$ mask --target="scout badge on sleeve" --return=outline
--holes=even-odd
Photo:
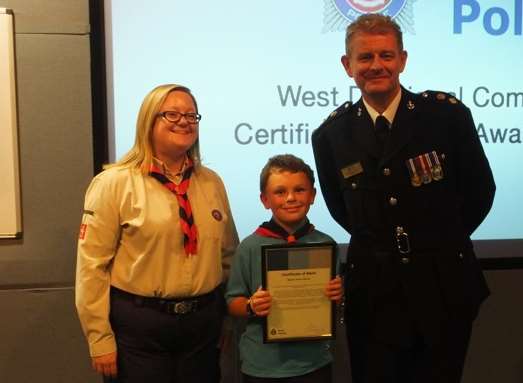
[[[435,151],[432,151],[407,160],[406,163],[411,179],[411,184],[415,187],[430,183],[432,180],[437,181],[443,179],[443,170],[438,155]]]
[[[79,234],[79,238],[80,240],[84,240],[86,235],[88,225],[87,223],[88,219],[87,216],[94,216],[94,211],[84,209],[83,213],[82,222],[80,226]]]
[[[80,226],[79,235],[79,239],[84,241],[86,233],[87,229],[87,224],[83,223]]]

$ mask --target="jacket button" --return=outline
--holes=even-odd
[[[398,202],[398,200],[396,198],[392,197],[390,197],[389,202],[390,205],[392,206],[396,206]]]
[[[463,253],[459,253],[458,257],[461,259],[463,259],[464,258]]]
[[[353,190],[357,189],[357,183],[352,183],[351,186]]]
[[[383,175],[388,176],[391,174],[391,170],[388,168],[384,168],[383,171]]]
[[[406,264],[408,264],[410,261],[411,260],[407,257],[402,257],[401,259],[401,263]]]
[[[355,265],[352,263],[350,263],[349,266],[350,269],[354,269]]]

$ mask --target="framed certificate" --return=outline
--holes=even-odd
[[[324,293],[325,286],[335,275],[335,243],[267,245],[262,246],[262,287],[269,292],[272,298],[271,313],[265,318],[263,331],[264,343],[311,340],[330,339],[334,337],[335,323],[335,303],[328,299]]]

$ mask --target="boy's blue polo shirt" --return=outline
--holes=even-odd
[[[258,377],[279,378],[303,375],[320,368],[331,362],[332,358],[330,350],[331,341],[313,341],[263,344],[263,321],[259,318],[250,318],[240,341],[240,357],[242,361],[241,371],[248,375]],[[227,303],[238,296],[250,297],[262,284],[261,269],[261,246],[270,244],[287,243],[281,239],[264,237],[256,234],[252,234],[244,239],[237,249],[233,261],[233,265],[227,287],[226,296]],[[314,230],[299,239],[296,243],[314,243],[333,242],[332,238],[318,230]]]

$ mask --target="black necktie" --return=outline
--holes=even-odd
[[[375,125],[375,131],[378,145],[380,154],[383,154],[383,152],[385,148],[386,142],[388,138],[390,129],[389,128],[389,123],[387,119],[383,116],[379,115],[376,120]]]

